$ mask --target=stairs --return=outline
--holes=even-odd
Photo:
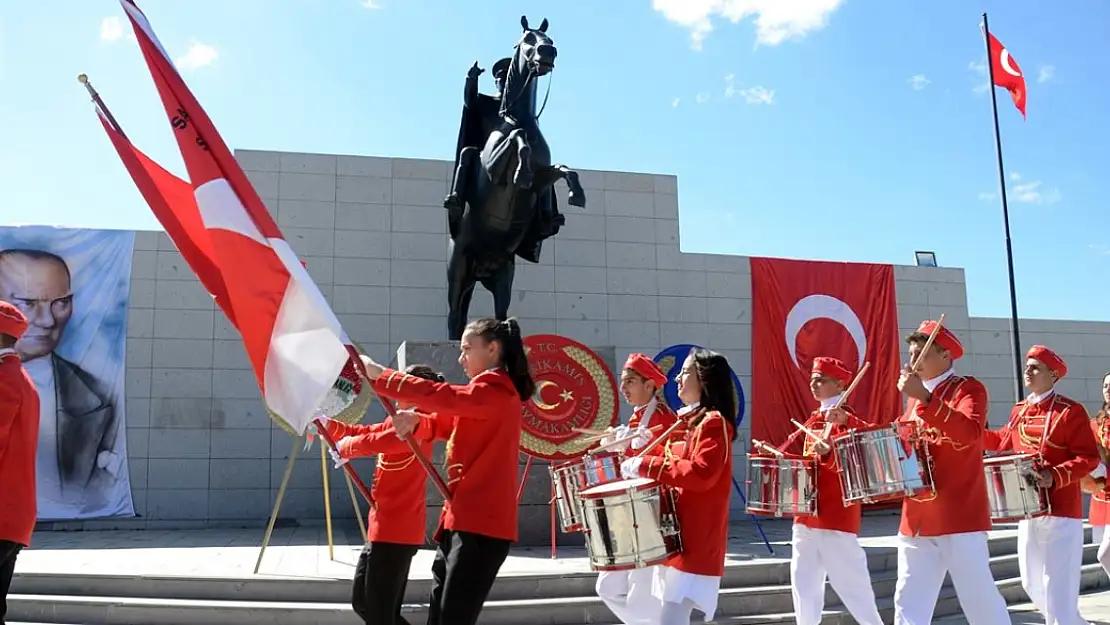
[[[80,575],[61,573],[17,573],[8,602],[11,620],[43,624],[124,625],[354,625],[359,622],[349,607],[349,580],[256,576],[242,579],[191,577],[103,575]],[[613,622],[613,617],[594,593],[595,574],[580,573],[544,575],[503,575],[494,586],[481,618],[482,625],[580,625]],[[793,622],[788,560],[769,559],[730,563],[725,572],[716,624],[750,625]],[[991,538],[992,571],[1009,604],[1026,601],[1018,579],[1016,536]],[[892,619],[897,556],[892,548],[868,548],[868,558],[874,587],[884,619]],[[431,580],[411,580],[406,595],[406,616],[411,623],[423,623]],[[1097,545],[1087,544],[1084,549],[1083,591],[1110,586],[1096,559]],[[960,613],[953,588],[946,582],[934,616],[939,617]],[[827,590],[825,625],[855,622],[837,606],[836,594]]]

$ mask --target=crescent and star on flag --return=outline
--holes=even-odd
[[[1026,113],[1026,99],[1027,93],[1025,80],[1022,70],[1007,48],[990,31],[984,31],[987,36],[993,86],[1002,87],[1010,93],[1015,106],[1025,119]],[[985,30],[984,24],[980,22],[980,28]]]

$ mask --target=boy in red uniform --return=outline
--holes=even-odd
[[[907,339],[911,363],[917,363],[917,373],[905,366],[898,381],[898,389],[910,399],[898,422],[918,426],[917,444],[927,445],[933,460],[932,477],[936,495],[904,499],[898,542],[898,577],[895,593],[895,625],[929,625],[946,572],[950,575],[964,614],[970,625],[996,625],[1010,622],[1006,604],[993,579],[986,533],[992,527],[982,461],[983,443],[989,400],[985,386],[973,377],[955,375],[951,364],[963,355],[963,346],[955,335],[942,326],[928,353],[922,351],[937,322],[926,320]]]
[[[435,415],[429,417],[408,409],[396,412],[392,424],[400,437],[415,433],[418,438],[447,439],[447,482],[452,497],[444,506],[435,538],[439,544],[433,570],[434,585],[430,602],[428,625],[474,625],[498,572],[518,534],[517,485],[522,403],[533,395],[535,388],[523,346],[520,327],[515,319],[503,321],[488,318],[469,322],[461,339],[459,363],[471,380],[466,386],[437,383],[390,370],[364,357],[367,373],[379,395],[399,401],[405,401]]]
[[[984,434],[985,450],[1033,454],[1038,457],[1037,486],[1048,489],[1050,509],[1049,515],[1018,521],[1018,555],[1022,585],[1032,602],[1044,616],[1047,625],[1087,625],[1078,610],[1082,559],[1083,535],[1081,480],[1099,465],[1099,453],[1086,410],[1081,404],[1054,391],[1054,384],[1068,373],[1066,363],[1056,353],[1041,344],[1028,349],[1023,381],[1030,394],[1012,408],[1009,423],[999,430],[987,430]]]
[[[678,491],[677,515],[681,531],[682,551],[656,569],[653,582],[653,595],[657,602],[658,611],[650,622],[655,625],[688,624],[694,609],[701,611],[707,622],[712,620],[716,611],[728,540],[729,502],[732,484],[732,443],[736,435],[733,419],[737,413],[731,369],[725,356],[700,348],[692,351],[684,362],[678,377],[678,395],[685,405],[679,415],[688,425],[684,439],[673,447],[669,442],[656,447],[648,455],[626,459],[621,465],[622,473],[627,478],[650,478]]]
[[[601,443],[610,452],[618,449],[607,443],[637,435],[625,448],[640,449],[676,422],[677,416],[657,395],[667,381],[666,375],[653,360],[641,353],[629,354],[621,374],[621,392],[624,399],[635,408],[628,425],[615,428],[612,435],[606,439],[602,439]],[[595,591],[619,620],[627,625],[650,622],[655,602],[652,596],[652,583],[655,567],[647,567],[630,571],[603,571],[599,574]]]
[[[377,456],[372,492],[375,504],[369,511],[367,544],[362,551],[355,569],[352,598],[353,609],[367,625],[409,625],[401,613],[411,561],[424,541],[426,473],[407,443],[396,435],[390,416],[381,423],[370,425],[349,425],[333,420],[327,421],[327,432],[337,443],[338,455],[329,447],[337,468],[353,458]],[[406,374],[434,382],[444,382],[445,378],[426,365],[413,365],[406,368]],[[428,436],[423,440],[416,439],[420,451],[426,457],[432,456],[432,439]],[[412,408],[410,403],[398,402],[398,408]]]
[[[821,404],[804,425],[826,439],[824,444],[805,434],[803,455],[814,457],[818,463],[816,488],[817,512],[815,516],[796,518],[793,527],[791,566],[791,586],[797,625],[819,625],[822,620],[826,578],[856,622],[866,625],[882,625],[883,621],[878,613],[865,553],[857,540],[862,517],[860,504],[844,505],[837,458],[827,441],[852,428],[862,428],[870,426],[846,406],[835,407],[854,376],[839,359],[819,357],[813,360],[810,386],[813,397]]]
[[[28,325],[26,317],[12,304],[0,300],[0,477],[0,566],[0,624],[4,623],[7,607],[6,601],[14,571],[17,557],[22,548],[29,546],[37,515],[35,467],[39,428],[39,397],[14,348],[16,341],[22,336]]]

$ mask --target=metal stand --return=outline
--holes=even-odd
[[[305,441],[305,437],[294,437],[291,451],[267,526],[254,569],[254,574],[258,573],[265,551],[269,544],[292,473],[295,462]],[[328,471],[325,445],[322,440],[320,446],[323,491],[325,506],[325,520],[329,552],[329,558],[334,560],[334,546]],[[347,487],[362,534],[366,535],[366,528],[350,476],[345,473]]]

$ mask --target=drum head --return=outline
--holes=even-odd
[[[601,498],[622,492],[644,490],[658,485],[658,482],[649,478],[632,478],[599,485],[580,491],[580,496],[584,499]]]
[[[998,464],[1011,463],[1034,459],[1034,455],[1027,453],[1009,453],[1001,455],[983,458],[983,464]]]

